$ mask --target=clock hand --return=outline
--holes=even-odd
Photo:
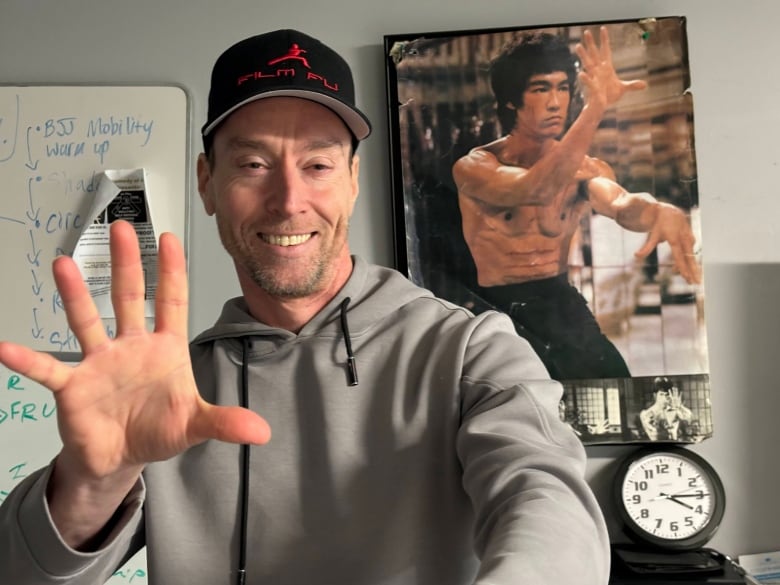
[[[707,496],[711,495],[710,494],[701,492],[703,493],[697,494],[675,494],[668,497],[672,498],[701,498]]]
[[[673,501],[678,504],[689,509],[693,509],[693,506],[688,505],[688,504],[677,499],[679,496],[663,493],[665,492],[660,492],[658,497],[652,498],[652,502],[659,499],[667,499]]]
[[[670,499],[671,496],[662,492],[660,492],[658,496],[652,498],[651,497],[649,501],[656,501],[662,499]]]
[[[686,503],[677,499],[677,497],[673,495],[672,495],[668,497],[670,498],[669,499],[678,504],[689,509],[694,509],[693,507]]]
[[[687,488],[674,494],[675,496],[680,497],[694,490],[700,490],[705,486],[701,486],[695,485]],[[690,494],[688,495],[683,496],[685,497],[695,497],[699,495],[697,494]]]

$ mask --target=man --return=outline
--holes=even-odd
[[[83,362],[73,368],[17,345],[0,343],[0,362],[44,384],[55,393],[63,448],[52,464],[19,484],[0,507],[0,583],[99,584],[145,543],[150,585],[212,585],[219,583],[298,585],[304,583],[385,585],[559,583],[604,584],[608,573],[608,538],[598,505],[583,478],[585,457],[581,443],[555,416],[561,389],[503,315],[492,313],[477,317],[412,285],[397,272],[368,264],[349,253],[346,228],[358,191],[357,142],[369,135],[370,125],[355,105],[351,73],[342,58],[315,39],[295,31],[278,31],[241,41],[221,55],[213,69],[207,122],[203,129],[205,153],[198,158],[198,186],[206,213],[215,216],[222,242],[234,262],[243,295],[227,302],[216,325],[187,344],[185,264],[182,249],[170,234],[161,236],[155,331],[144,330],[142,277],[135,233],[127,223],[112,224],[112,296],[118,323],[117,339],[108,339],[74,263],[68,258],[56,259],[53,269],[73,330],[83,347]],[[293,47],[307,57],[269,64]]]
[[[693,416],[692,411],[683,404],[679,389],[675,387],[668,377],[663,376],[654,378],[653,387],[653,404],[642,410],[638,416],[643,438],[651,441],[668,440],[676,441],[683,438],[686,433],[686,426],[690,424]]]
[[[576,48],[583,70],[577,75],[575,59],[562,39],[545,33],[527,36],[505,48],[492,64],[490,73],[500,121],[508,134],[490,143],[476,148],[453,164],[453,175],[458,191],[464,237],[476,265],[478,286],[472,302],[477,313],[484,307],[504,309],[513,319],[519,333],[528,339],[545,363],[552,377],[559,380],[631,376],[622,356],[601,331],[584,298],[569,284],[567,272],[570,246],[582,218],[592,210],[611,218],[628,230],[648,233],[646,242],[635,256],[645,257],[663,240],[670,244],[676,268],[691,284],[700,282],[700,270],[693,253],[694,237],[685,214],[674,206],[657,201],[647,193],[629,193],[615,182],[615,176],[608,164],[586,155],[606,109],[628,92],[645,88],[644,81],[620,81],[613,67],[607,29],[602,27],[599,47],[588,30]],[[571,104],[577,79],[585,88],[585,103],[580,113],[565,132],[573,112]]]

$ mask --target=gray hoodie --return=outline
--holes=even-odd
[[[268,420],[274,436],[268,445],[251,448],[247,474],[242,471],[241,447],[211,440],[167,461],[149,465],[117,515],[116,525],[98,553],[77,553],[63,544],[48,516],[44,496],[48,467],[20,483],[0,508],[0,583],[93,585],[105,582],[122,562],[146,544],[149,585],[226,585],[235,583],[242,542],[242,516],[246,523],[247,585],[431,585],[606,584],[609,570],[608,539],[600,510],[584,478],[585,452],[575,434],[556,417],[561,389],[504,315],[490,312],[477,317],[415,286],[395,271],[368,265],[356,257],[352,276],[339,294],[297,334],[257,323],[240,297],[227,302],[216,325],[193,340],[191,350],[197,384],[207,402],[236,405],[245,386],[250,407]],[[359,384],[349,386],[348,346],[354,354]],[[242,513],[241,494],[246,486],[248,513]]]

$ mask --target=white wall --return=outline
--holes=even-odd
[[[4,0],[0,3],[0,83],[98,83],[169,82],[183,85],[192,93],[192,154],[199,152],[198,131],[204,118],[210,66],[219,52],[238,39],[274,28],[295,27],[322,39],[344,54],[356,72],[359,102],[374,123],[375,133],[362,147],[361,197],[353,220],[351,248],[372,261],[392,266],[391,206],[382,35],[389,34],[687,15],[703,227],[707,313],[716,436],[695,449],[705,454],[722,475],[729,495],[725,520],[710,545],[731,555],[780,549],[780,507],[774,497],[780,477],[777,467],[780,434],[776,422],[780,399],[772,366],[779,338],[780,250],[775,220],[780,209],[780,151],[775,142],[780,126],[780,81],[774,61],[780,53],[780,38],[775,31],[780,5],[768,0],[745,0],[726,3],[703,0],[547,0],[543,2],[496,0],[489,2],[344,0],[264,2],[253,0]],[[192,334],[213,322],[225,297],[239,293],[232,268],[220,245],[212,222],[202,213],[191,178],[190,239]],[[607,488],[616,457],[626,452],[621,448],[591,448],[590,478],[608,513]]]

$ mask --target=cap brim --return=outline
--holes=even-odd
[[[340,101],[320,93],[302,89],[289,88],[269,91],[250,97],[234,105],[204,127],[201,134],[205,137],[230,115],[241,107],[255,101],[271,97],[296,97],[316,102],[330,109],[340,117],[358,140],[363,140],[370,134],[371,128],[367,118],[361,112],[346,105]]]

